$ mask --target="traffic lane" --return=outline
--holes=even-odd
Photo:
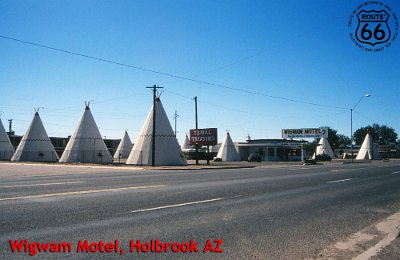
[[[201,180],[195,181],[196,185],[190,184],[192,186],[185,191],[175,191],[176,194],[184,194],[197,189],[201,190],[216,188],[223,191],[223,185],[240,185],[241,193],[245,192],[248,190],[258,190],[252,186],[255,185],[263,184],[268,192],[274,192],[275,190],[288,189],[310,185],[319,185],[319,183],[324,181],[328,183],[332,183],[355,179],[353,178],[360,179],[370,178],[370,176],[375,176],[383,178],[389,176],[388,173],[391,172],[390,176],[394,175],[392,170],[383,173],[377,172],[375,168],[372,173],[367,173],[363,170],[358,177],[357,172],[353,172],[352,175],[342,175],[342,173],[330,174],[325,175],[323,174],[318,178],[312,174],[293,175],[265,177],[255,177],[251,174],[246,173],[244,176],[240,175],[240,178],[246,177],[246,179],[235,179],[239,177],[232,178],[236,174],[229,174],[229,180],[221,181],[215,181],[207,182],[208,178],[202,178]],[[128,185],[111,187],[107,181],[104,185],[99,188],[94,188],[94,184],[92,182],[89,190],[75,189],[76,187],[69,189],[60,189],[57,185],[53,187],[54,190],[43,191],[43,187],[50,189],[51,185],[41,186],[36,186],[39,190],[38,198],[28,198],[31,199],[36,199],[40,202],[49,202],[72,197],[71,199],[74,200],[74,196],[87,192],[96,192],[103,193],[105,192],[103,188],[108,187],[105,191],[115,192],[113,191],[129,192],[130,188],[135,189],[142,186],[126,186]],[[15,194],[15,196],[4,197],[4,193],[0,199],[1,200],[24,198],[24,194]],[[62,196],[58,198],[53,198],[51,195],[55,194],[64,195],[63,192],[69,192],[71,189],[74,194],[66,197]],[[180,181],[182,186],[186,181],[181,178]],[[186,178],[193,182],[192,178]],[[43,195],[44,199],[39,197]],[[154,184],[153,180],[150,184]],[[146,185],[150,183],[142,183]],[[145,200],[149,200],[148,198],[144,198]],[[165,193],[161,196],[164,197]],[[380,168],[378,170],[383,171]],[[30,194],[33,192],[27,192]]]
[[[207,239],[206,235],[215,230],[217,234],[227,236],[227,250],[237,255],[246,256],[240,253],[246,249],[246,243],[251,246],[250,251],[257,255],[269,255],[273,258],[285,255],[283,245],[297,246],[295,252],[288,251],[292,256],[298,254],[301,247],[307,247],[306,253],[310,253],[310,245],[317,244],[322,238],[311,239],[317,234],[323,232],[324,238],[332,236],[334,242],[341,233],[334,235],[335,228],[348,225],[350,229],[349,234],[374,221],[390,211],[390,205],[394,211],[397,205],[392,205],[391,201],[400,201],[395,189],[393,189],[393,181],[381,181],[361,183],[361,187],[355,187],[349,183],[343,183],[332,185],[322,185],[311,190],[307,188],[271,194],[251,195],[227,199],[213,203],[201,205],[191,205],[187,207],[168,208],[163,210],[132,215],[129,213],[120,217],[112,216],[103,220],[81,221],[77,224],[65,225],[66,230],[60,230],[59,226],[36,230],[32,232],[23,232],[18,235],[34,235],[42,232],[42,239],[53,233],[64,233],[66,237],[70,236],[70,229],[78,233],[82,230],[86,230],[90,233],[95,232],[91,238],[95,240],[103,236],[110,237],[114,234],[120,234],[119,239],[129,241],[130,234],[138,234],[145,239],[161,238],[166,239],[185,240],[188,230],[181,227],[189,227],[199,239]],[[269,252],[257,249],[265,246],[264,242],[272,246],[268,247]],[[385,193],[383,200],[387,202],[382,204],[382,198],[378,195],[383,189]],[[232,234],[232,230],[241,230],[239,236]],[[129,230],[132,226],[140,226],[145,229],[135,229]],[[359,218],[355,228],[351,222]],[[184,220],[175,222],[180,216],[184,216]],[[146,235],[151,229],[154,237]],[[173,231],[167,227],[173,223]],[[377,194],[372,194],[369,190],[375,190]],[[210,231],[203,234],[204,229]],[[171,236],[163,237],[169,234],[176,234]],[[323,228],[330,227],[326,232]],[[241,241],[236,244],[231,241]],[[242,248],[237,252],[236,247]],[[301,237],[308,238],[301,241]],[[290,238],[297,233],[294,239]],[[179,233],[173,233],[175,229]],[[133,210],[138,209],[132,206]],[[312,220],[310,224],[310,214]]]
[[[0,182],[1,197],[10,197],[20,195],[20,196],[37,194],[37,192],[45,192],[49,193],[51,189],[61,192],[66,192],[73,191],[75,188],[80,189],[90,189],[91,187],[106,188],[115,185],[116,188],[119,185],[142,185],[170,183],[185,183],[193,181],[200,182],[241,179],[245,177],[249,179],[253,178],[266,177],[282,178],[300,175],[306,177],[313,175],[329,174],[326,178],[338,176],[351,171],[364,173],[367,169],[377,169],[381,171],[389,168],[383,168],[375,166],[367,168],[345,168],[341,165],[334,167],[330,166],[326,167],[299,169],[293,172],[293,168],[287,169],[247,169],[203,171],[154,172],[142,173],[102,173],[98,175],[78,175],[76,176],[64,175],[57,178],[47,176],[39,178],[38,177],[11,181],[9,180]],[[400,168],[392,168],[395,170]]]
[[[229,175],[229,179],[225,179],[217,181],[206,178],[202,178],[199,180],[193,180],[192,176],[185,176],[187,179],[181,178],[178,183],[174,181],[172,183],[188,188],[181,190],[173,191],[173,194],[181,194],[190,193],[196,190],[207,193],[215,189],[221,192],[221,196],[225,196],[224,190],[228,192],[227,196],[233,196],[238,194],[228,194],[233,190],[228,187],[238,185],[236,189],[241,194],[250,191],[256,191],[258,186],[262,185],[265,192],[272,192],[283,189],[291,189],[299,187],[305,187],[311,185],[317,185],[328,180],[340,178],[340,176],[335,177],[334,175],[324,176],[318,178],[314,175],[309,176],[308,174],[297,175],[275,176],[271,177],[267,176],[261,177],[253,176],[247,173],[233,178],[233,172]],[[30,197],[31,191],[26,195],[25,186],[22,192],[14,197],[5,197],[3,193],[0,202],[5,203],[12,203],[11,200],[22,200],[22,204],[26,200],[35,202],[50,202],[60,200],[75,200],[78,195],[86,196],[88,192],[98,193],[95,197],[101,196],[108,191],[112,192],[117,191],[121,191],[118,196],[124,196],[123,192],[130,192],[130,188],[134,189],[143,187],[147,184],[151,186],[163,185],[172,186],[163,182],[157,184],[153,181],[141,183],[138,183],[138,186],[126,186],[131,183],[127,183],[122,186],[110,186],[108,182],[104,183],[99,187],[95,187],[94,183],[90,183],[92,189],[87,188],[82,190],[81,187],[72,186],[75,188],[62,189],[57,185],[35,186],[40,193],[35,193]],[[168,193],[164,192],[158,199],[168,197]],[[151,201],[151,195],[150,198],[144,197],[142,200]],[[378,175],[382,177],[386,175]],[[51,196],[53,195],[61,195],[59,196]],[[144,186],[139,185],[144,183]],[[108,188],[104,190],[107,185]]]
[[[35,218],[39,226],[42,219],[41,214],[34,214],[38,210],[54,216],[55,219],[65,219],[57,217],[59,215],[68,216],[73,215],[69,220],[84,221],[78,216],[74,217],[74,212],[65,212],[65,208],[76,208],[81,215],[85,216],[85,219],[91,219],[112,217],[113,214],[126,212],[129,206],[136,209],[151,208],[195,201],[246,195],[296,193],[298,189],[302,189],[321,185],[329,183],[319,179],[315,180],[299,175],[291,178],[286,177],[284,178],[258,178],[237,180],[206,182],[197,182],[193,183],[162,186],[151,188],[151,186],[132,186],[132,188],[141,187],[145,189],[119,190],[108,192],[102,192],[90,194],[82,194],[42,197],[37,198],[21,199],[0,201],[0,205],[11,223],[4,223],[5,229],[16,230],[23,229],[25,225],[15,225],[15,223],[33,223]],[[385,175],[379,173],[373,178],[369,177],[351,179],[351,182],[374,182],[378,179],[393,178],[397,176]],[[114,211],[107,211],[107,207],[112,207]],[[60,225],[59,221],[56,221],[53,226]],[[101,210],[101,214],[96,213],[96,209]],[[329,184],[333,187],[336,187],[334,182]]]
[[[108,179],[110,181],[126,178],[151,178],[158,177],[164,179],[175,178],[180,178],[182,174],[190,174],[195,176],[200,174],[209,177],[213,176],[217,178],[220,176],[225,177],[227,172],[230,174],[231,170],[218,169],[214,170],[173,170],[151,171],[137,171],[121,172],[114,169],[110,169],[106,172],[102,171],[95,174],[92,173],[80,174],[50,175],[46,175],[30,177],[29,176],[21,177],[18,175],[13,175],[13,178],[9,179],[2,179],[1,182],[6,184],[18,181],[25,182],[52,181],[56,179],[68,181],[85,178],[88,180],[93,180],[95,181],[104,179]],[[365,168],[372,167],[394,167],[394,165],[388,163],[384,164],[368,163],[363,164],[352,164],[322,165],[318,165],[307,167],[301,165],[275,168],[262,168],[264,174],[270,174],[278,173],[283,174],[291,174],[291,171],[303,171],[313,173],[311,172],[330,171],[347,171],[360,169],[360,165]],[[24,169],[29,172],[33,172],[37,170],[37,166],[32,166],[34,167]],[[60,166],[55,168],[57,169],[68,166]],[[20,165],[12,165],[15,167],[20,167]],[[397,164],[398,170],[400,169],[398,162]],[[4,170],[0,167],[0,172]],[[243,172],[244,168],[239,170]],[[248,169],[246,170],[250,171],[253,169]]]
[[[310,246],[322,239],[318,237],[315,241],[309,241],[308,236],[313,233],[323,232],[332,234],[332,230],[325,232],[323,228],[327,224],[335,224],[329,219],[324,223],[320,219],[315,227],[314,221],[321,218],[319,213],[314,217],[312,223],[303,223],[305,218],[310,218],[308,212],[303,219],[302,202],[297,199],[283,203],[278,200],[271,201],[270,207],[277,210],[271,210],[266,214],[264,209],[261,214],[256,212],[263,208],[257,201],[265,201],[262,197],[252,198],[250,202],[246,200],[243,204],[237,201],[233,204],[245,205],[245,208],[238,208],[230,204],[226,205],[207,205],[207,209],[202,205],[196,208],[173,209],[179,212],[161,211],[155,215],[147,214],[136,216],[132,223],[125,219],[116,220],[118,227],[114,226],[115,221],[98,223],[92,223],[92,229],[100,232],[88,238],[84,228],[77,226],[76,232],[83,230],[83,238],[95,241],[105,237],[110,238],[111,234],[117,234],[121,241],[127,241],[134,239],[150,240],[155,237],[167,241],[175,241],[179,238],[184,241],[188,234],[194,234],[200,242],[203,236],[205,241],[213,234],[222,234],[224,238],[225,251],[230,257],[235,256],[245,257],[251,255],[266,256],[270,259],[288,257],[292,259],[302,250],[306,247],[305,256],[310,250]],[[257,235],[263,228],[263,223],[268,226],[267,231]],[[292,250],[295,245],[300,245],[296,250]],[[342,218],[336,225],[341,226]],[[105,230],[103,230],[104,226],[112,226]],[[236,230],[236,234],[231,234],[232,230]],[[265,244],[270,246],[263,250]],[[191,217],[186,213],[190,210]],[[249,217],[248,212],[254,212]],[[295,228],[306,226],[299,230]],[[240,219],[245,218],[244,224]],[[234,240],[234,244],[230,246],[225,245],[230,245]],[[174,227],[169,230],[168,226]],[[184,221],[190,219],[189,223]],[[211,212],[208,207],[212,207]],[[56,229],[56,233],[61,232]],[[261,223],[256,227],[257,223]]]

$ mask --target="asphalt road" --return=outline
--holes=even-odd
[[[297,165],[269,165],[248,169],[174,170],[163,170],[89,169],[78,168],[67,173],[62,166],[57,167],[9,165],[0,165],[0,259],[29,258],[29,253],[21,246],[21,252],[12,253],[9,241],[24,240],[43,242],[68,242],[72,244],[72,253],[38,253],[35,258],[106,259],[121,257],[153,259],[181,258],[206,259],[301,259],[315,256],[322,249],[400,210],[400,161],[385,162],[301,166]],[[153,240],[184,243],[181,249],[187,249],[190,240],[197,245],[198,253],[144,253],[130,252],[130,242],[146,242]],[[93,242],[113,242],[118,239],[118,252],[106,253],[76,253],[79,240]],[[221,241],[220,249],[224,252],[202,252],[209,239],[214,247]],[[90,247],[96,250],[96,243]]]

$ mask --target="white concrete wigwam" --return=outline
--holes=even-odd
[[[223,141],[218,152],[216,157],[217,159],[221,159],[223,161],[240,161],[240,159],[241,159],[235,146],[232,140],[229,132],[227,132]]]
[[[316,149],[315,156],[322,155],[327,155],[332,159],[336,158],[335,157],[334,153],[328,141],[325,137],[321,137],[321,138]]]
[[[35,114],[31,123],[23,137],[20,142],[11,160],[12,161],[20,161],[43,162],[56,162],[59,158],[48,136],[44,127],[41,119],[38,112],[39,109],[35,109]]]
[[[112,163],[112,157],[105,144],[99,131],[98,127],[90,110],[89,106],[90,102],[85,102],[85,109],[76,129],[70,139],[61,157],[60,162],[67,162],[74,163],[72,162],[89,163]]]
[[[5,129],[0,118],[0,160],[11,160],[12,157],[15,151],[15,150],[12,145]]]
[[[164,109],[162,104],[159,98],[156,98],[155,103],[156,118],[155,123],[155,166],[164,166],[187,165],[186,159],[185,159]],[[152,165],[152,147],[153,125],[153,111],[154,107],[152,106],[148,115],[138,136],[131,152],[125,164],[144,165]]]
[[[185,134],[185,137],[181,146],[182,151],[186,152],[187,151],[193,151],[194,149],[192,145],[190,145],[190,141],[187,134]]]
[[[356,160],[373,160],[380,159],[380,156],[377,147],[373,142],[373,140],[371,134],[368,133],[365,138],[357,155]]]
[[[114,160],[125,159],[127,159],[132,149],[133,145],[127,131],[125,131],[123,138],[122,138],[114,155]]]

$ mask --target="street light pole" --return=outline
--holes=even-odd
[[[351,120],[351,160],[352,164],[354,162],[353,155],[353,110],[355,110],[355,109],[363,99],[365,97],[369,97],[372,95],[370,94],[366,94],[362,96],[358,101],[353,108],[350,108]]]
[[[351,114],[351,160],[352,164],[354,162],[353,155],[353,128],[352,130],[353,125],[352,123],[353,123],[352,119],[353,115],[352,117],[353,113],[353,108],[350,109]]]

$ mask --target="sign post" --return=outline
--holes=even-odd
[[[199,129],[195,128],[197,129],[190,129],[190,144],[192,145],[196,145],[197,148],[200,145],[206,145],[207,147],[207,165],[209,165],[209,146],[211,145],[215,145],[218,143],[217,136],[217,128],[213,128]],[[196,163],[197,165],[198,158],[198,154],[196,151]]]

